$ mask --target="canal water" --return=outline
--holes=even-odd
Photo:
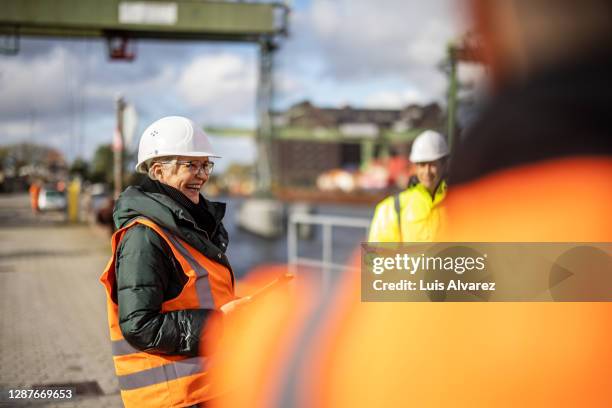
[[[274,239],[262,238],[240,228],[236,221],[238,211],[245,199],[241,198],[216,197],[212,200],[227,203],[227,210],[224,223],[230,237],[228,252],[229,259],[236,276],[240,278],[255,266],[266,263],[286,263],[288,259],[287,252],[287,223],[285,219],[285,231],[281,237]],[[332,235],[333,241],[333,263],[344,264],[350,256],[366,238],[366,231],[362,228],[334,227]],[[312,207],[312,214],[359,218],[371,220],[375,206],[360,206],[320,204]],[[300,257],[322,259],[322,228],[318,226],[313,228],[310,239],[298,239],[298,252]]]
[[[285,219],[285,233],[277,239],[267,239],[259,237],[239,228],[236,222],[238,211],[244,200],[243,198],[216,197],[212,200],[226,202],[228,206],[224,222],[230,237],[228,256],[233,269],[237,277],[241,277],[255,266],[266,263],[287,263],[287,224]],[[226,136],[210,135],[212,143],[215,149],[223,158],[215,161],[215,173],[221,174],[231,163],[248,164],[254,163],[256,159],[256,147],[254,138],[241,136]],[[333,263],[345,263],[348,257],[358,246],[360,242],[365,240],[365,229],[338,227],[333,229]],[[370,220],[373,214],[374,206],[329,205],[313,205],[313,214],[364,218]],[[322,259],[322,227],[314,227],[311,239],[298,241],[299,256]]]

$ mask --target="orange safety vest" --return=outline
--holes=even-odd
[[[287,306],[277,303],[248,315],[262,328],[256,331],[249,322],[236,329],[233,353],[238,363],[223,373],[228,380],[256,368],[264,382],[233,397],[227,406],[357,407],[454,406],[612,406],[612,328],[612,302],[572,302],[416,303],[394,302],[367,303],[360,300],[360,274],[359,270],[346,273],[332,284],[327,300],[299,316],[288,317],[292,330],[284,330],[269,317],[273,311]],[[521,166],[501,171],[465,185],[455,186],[447,198],[448,226],[443,239],[453,241],[611,242],[612,162],[610,158],[574,157]],[[237,340],[256,332],[262,345],[256,350]],[[273,355],[258,353],[260,349],[277,350]]]
[[[39,196],[41,188],[38,184],[35,183],[30,186],[29,190],[31,202],[31,207],[33,211],[38,211],[39,209]]]
[[[137,224],[142,224],[154,230],[167,243],[188,279],[181,293],[176,298],[163,302],[161,313],[178,310],[193,309],[218,309],[222,305],[234,299],[234,290],[231,278],[231,273],[228,268],[210,260],[184,241],[146,218],[137,218],[128,225],[116,231],[112,237],[112,256],[100,280],[106,289],[108,318],[114,363],[123,402],[126,407],[183,407],[206,401],[221,395],[221,390],[212,385],[207,371],[211,364],[210,357],[188,357],[180,355],[165,355],[139,351],[125,340],[120,328],[118,318],[118,305],[113,298],[116,288],[115,264],[117,248],[126,231]]]

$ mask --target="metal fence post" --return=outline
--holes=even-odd
[[[298,257],[297,236],[297,230],[295,218],[293,214],[290,214],[289,218],[288,233],[288,256],[289,270],[294,276],[297,272],[297,261]]]
[[[330,267],[333,262],[332,259],[332,225],[328,223],[323,223],[323,254],[323,262],[322,285],[323,291],[326,292],[330,286],[331,280],[331,271]]]

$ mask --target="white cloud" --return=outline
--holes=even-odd
[[[27,64],[23,64],[17,59],[4,61],[0,75],[0,87],[2,91],[2,97],[0,97],[0,110],[5,118],[31,114],[31,112],[48,113],[54,113],[64,111],[69,103],[71,85],[68,74],[70,68],[76,62],[66,50],[56,47],[47,55],[40,55]]]
[[[88,44],[76,41],[41,41],[24,39],[22,46],[22,53],[14,57],[5,57],[0,62],[0,143],[11,143],[23,141],[42,143],[59,147],[70,156],[78,154],[88,155],[100,143],[109,142],[115,120],[115,98],[121,94],[130,102],[134,103],[148,121],[147,111],[153,111],[156,118],[162,115],[155,109],[166,109],[170,99],[172,108],[182,110],[181,106],[177,107],[174,86],[177,76],[176,66],[169,63],[151,63],[150,59],[158,54],[152,52],[133,63],[108,63],[103,42]],[[34,53],[30,52],[30,44],[34,45]]]
[[[382,91],[374,93],[368,96],[365,101],[365,107],[378,108],[397,109],[413,103],[418,103],[423,104],[431,101],[431,99],[426,98],[416,90],[409,89],[405,90],[389,91]]]
[[[39,122],[35,122],[32,120],[28,122],[26,121],[5,121],[2,123],[1,130],[2,131],[1,135],[3,142],[8,143],[16,142],[21,140],[25,137],[27,137],[35,134],[39,134],[43,130],[41,125]]]
[[[201,111],[200,116],[209,122],[226,123],[233,117],[240,115],[253,115],[256,91],[257,75],[254,54],[250,57],[243,55],[224,53],[210,55],[198,57],[185,67],[179,76],[177,84],[177,92],[192,109]]]
[[[412,92],[417,99],[422,101],[443,100],[447,84],[446,78],[437,66],[445,57],[448,42],[454,39],[462,30],[459,16],[452,0],[382,0],[374,2],[370,0],[313,0],[309,8],[296,12],[292,21],[292,37],[282,46],[279,58],[282,62],[280,68],[290,78],[309,78],[307,91],[315,96],[304,95],[310,99],[324,99],[331,102],[341,98],[354,105],[370,104],[377,100],[386,105],[407,99],[402,93]],[[400,88],[393,93],[400,96],[390,96],[388,91],[382,91],[385,95],[374,98],[370,89],[373,83],[382,83],[391,81],[397,83]],[[334,90],[318,85],[329,79],[335,83]],[[338,95],[345,90],[346,95]]]
[[[311,33],[316,37],[330,67],[335,74],[345,76],[359,76],[375,74],[400,74],[418,68],[432,69],[444,57],[447,42],[456,36],[456,23],[450,7],[450,0],[434,0],[426,2],[419,0],[380,0],[375,3],[369,0],[314,0],[308,22],[311,28]]]
[[[285,94],[289,95],[304,92],[305,88],[303,81],[298,77],[290,74],[286,71],[282,71],[274,75],[275,84],[274,85],[274,91],[281,94]]]
[[[114,82],[98,81],[83,81],[82,87],[80,91],[86,99],[101,100],[110,102],[114,101],[119,95],[131,100],[142,97],[151,101],[151,97],[156,96],[153,99],[163,98],[168,96],[168,89],[172,89],[170,85],[175,83],[177,79],[177,74],[174,66],[166,65],[150,75],[144,75],[130,83],[128,86]]]

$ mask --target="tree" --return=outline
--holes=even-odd
[[[113,183],[113,152],[110,144],[99,145],[94,155],[91,166],[91,176],[90,178],[92,182],[103,182],[112,185]]]
[[[79,157],[74,160],[70,167],[69,172],[72,175],[79,175],[83,180],[89,179],[89,163],[83,159]]]
[[[6,147],[0,147],[0,170],[3,170],[6,165],[6,163],[5,163],[9,157],[10,153],[8,148]]]

